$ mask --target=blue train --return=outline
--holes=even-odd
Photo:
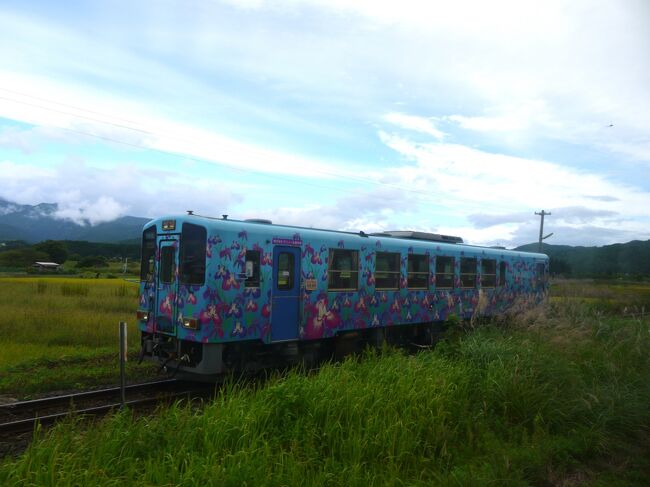
[[[430,344],[437,329],[453,315],[460,319],[499,315],[516,305],[528,307],[545,300],[548,289],[548,259],[547,255],[465,245],[460,238],[420,232],[404,231],[373,234],[334,231],[278,225],[266,220],[240,221],[199,216],[188,211],[188,215],[159,218],[147,224],[143,231],[139,308],[137,312],[143,355],[185,375],[212,378],[228,370],[253,370],[282,362],[313,361],[326,354],[341,353],[370,344],[388,341]]]

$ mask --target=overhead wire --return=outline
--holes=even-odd
[[[119,121],[133,124],[138,125],[139,123],[134,121],[114,116],[115,115],[107,115],[103,113],[85,108],[60,102],[45,98],[22,92],[10,89],[0,86],[0,91],[3,91],[17,95],[42,101],[52,104],[74,109],[79,111],[83,111],[89,113],[102,116],[108,118],[112,118]]]
[[[90,137],[109,142],[123,145],[168,156],[176,157],[195,162],[220,165],[227,169],[247,174],[252,174],[281,181],[308,185],[312,187],[349,194],[349,191],[339,188],[315,184],[309,180],[305,181],[282,176],[265,171],[256,171],[252,169],[247,169],[205,158],[202,158],[178,152],[146,146],[106,136],[67,127],[55,127],[55,129]],[[1,96],[0,99],[48,110],[74,117],[80,118],[100,123],[108,124],[116,127],[139,131],[148,135],[160,136],[160,134],[141,129],[138,129],[85,116],[62,111],[20,100],[16,100]],[[176,138],[176,140],[183,142],[190,142],[190,141]]]
[[[293,183],[304,184],[314,187],[349,194],[348,190],[334,187],[315,184],[306,176],[299,180],[279,175],[268,171],[243,168],[214,159],[194,156],[181,152],[176,152],[126,141],[77,129],[53,126],[54,128],[110,142],[174,157],[205,164],[215,164],[239,172]],[[198,142],[167,134],[124,124],[58,109],[39,104],[0,95],[0,99],[76,118],[156,137],[164,136],[177,141],[190,144]],[[441,200],[431,198],[431,192],[409,188],[373,179],[364,178],[348,174],[344,174],[312,168],[313,172],[338,179],[355,181],[384,187],[418,195],[424,200],[442,204]],[[0,87],[2,91],[79,111],[101,116],[108,119],[112,118],[129,124],[142,125],[136,122],[80,107]]]

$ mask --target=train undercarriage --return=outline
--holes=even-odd
[[[302,365],[309,370],[325,360],[339,360],[349,355],[361,352],[366,348],[380,349],[384,344],[413,350],[432,347],[444,331],[444,323],[427,323],[423,324],[371,328],[341,332],[332,337],[318,340],[292,340],[267,344],[259,340],[252,340],[224,343],[203,343],[178,339],[171,335],[143,332],[141,338],[141,359],[158,362],[163,370],[180,378],[203,381],[214,381],[226,373],[239,373],[254,372],[266,369]]]

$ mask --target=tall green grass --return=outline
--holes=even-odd
[[[309,375],[296,370],[257,386],[231,384],[202,409],[182,404],[160,409],[157,415],[141,418],[125,410],[90,427],[74,419],[40,436],[23,456],[0,465],[0,483],[7,485],[407,485],[647,485],[650,426],[650,320],[646,317],[631,318],[605,317],[583,308],[567,316],[561,304],[498,325],[452,333],[432,351],[409,356],[390,350],[323,366],[317,373]]]

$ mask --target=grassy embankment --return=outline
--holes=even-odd
[[[153,374],[151,364],[136,366],[135,361],[139,344],[139,336],[135,324],[135,311],[137,307],[137,284],[113,279],[47,278],[0,278],[0,395],[22,398],[49,391],[89,387],[117,382],[119,370],[117,355],[118,346],[118,322],[125,321],[129,324],[128,337],[132,360],[127,364],[129,376],[149,376]]]
[[[590,296],[585,302],[575,295],[554,298],[545,311],[474,330],[454,330],[435,350],[408,357],[395,351],[325,366],[314,376],[293,372],[256,388],[233,386],[200,411],[183,405],[161,409],[156,417],[134,418],[127,410],[90,427],[75,421],[60,425],[38,439],[22,457],[0,464],[0,484],[61,485],[125,484],[200,485],[597,485],[646,485],[650,474],[650,317],[615,313],[608,296],[630,294],[614,288],[602,301],[604,309]],[[646,290],[642,288],[626,306],[647,305]]]

